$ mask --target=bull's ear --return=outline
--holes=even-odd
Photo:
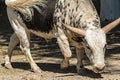
[[[119,18],[114,21],[110,23],[102,28],[105,33],[109,32],[111,30],[115,27],[120,23],[120,18]]]
[[[70,26],[66,24],[62,23],[62,26],[66,27],[67,29],[73,32],[81,35],[84,36],[86,35],[86,31],[81,29]]]

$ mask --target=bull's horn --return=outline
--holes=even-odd
[[[63,23],[62,24],[62,25],[71,31],[81,35],[84,36],[86,35],[86,31],[81,29],[76,28]]]
[[[109,32],[111,30],[115,27],[120,23],[120,18],[119,18],[114,21],[110,23],[102,28],[105,33]]]

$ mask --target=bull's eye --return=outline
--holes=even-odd
[[[89,49],[90,49],[89,45],[86,45],[86,48]]]

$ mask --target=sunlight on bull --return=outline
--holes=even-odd
[[[105,61],[104,56],[105,58],[105,52],[106,38],[105,33],[106,33],[112,29],[117,25],[120,23],[120,18],[106,26],[102,28],[101,27],[100,23],[100,19],[94,6],[91,0],[6,0],[7,10],[7,14],[12,27],[14,31],[13,35],[11,36],[9,45],[8,50],[6,54],[5,61],[5,67],[12,70],[11,59],[12,52],[17,44],[20,43],[20,47],[21,49],[25,54],[27,59],[30,64],[31,67],[34,72],[40,72],[41,74],[41,70],[32,58],[30,48],[30,34],[32,33],[40,37],[47,39],[56,38],[62,54],[63,54],[64,58],[61,64],[61,68],[67,68],[69,65],[69,60],[72,56],[72,53],[70,49],[70,46],[74,46],[76,50],[77,58],[78,62],[77,63],[77,70],[78,74],[83,65],[82,62],[83,54],[86,53],[86,54],[90,60],[93,65],[95,73],[96,72],[100,72],[104,69],[105,65]]]

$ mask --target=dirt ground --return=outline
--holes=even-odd
[[[120,47],[118,46],[110,45],[116,43],[120,43],[120,36],[118,33],[110,35],[107,36],[109,36],[107,39],[108,44],[106,54],[106,67],[103,73],[99,74],[97,74],[92,71],[92,67],[89,62],[89,60],[85,57],[84,63],[85,67],[84,71],[83,69],[83,74],[77,74],[76,69],[76,65],[75,67],[77,60],[76,61],[76,56],[77,55],[73,54],[73,56],[70,61],[71,66],[68,69],[64,70],[60,69],[60,64],[63,58],[56,42],[54,39],[47,43],[46,44],[45,40],[35,36],[32,36],[31,43],[31,49],[32,55],[35,61],[38,65],[41,68],[42,72],[41,74],[34,73],[30,71],[30,67],[27,61],[25,56],[21,51],[19,48],[19,46],[16,47],[13,53],[12,60],[12,65],[14,69],[15,70],[9,70],[4,67],[4,56],[7,50],[10,36],[13,32],[7,20],[6,14],[0,14],[0,65],[0,80],[120,80]],[[74,53],[74,48],[72,46],[71,48],[73,52]],[[120,30],[116,28],[116,30]]]

